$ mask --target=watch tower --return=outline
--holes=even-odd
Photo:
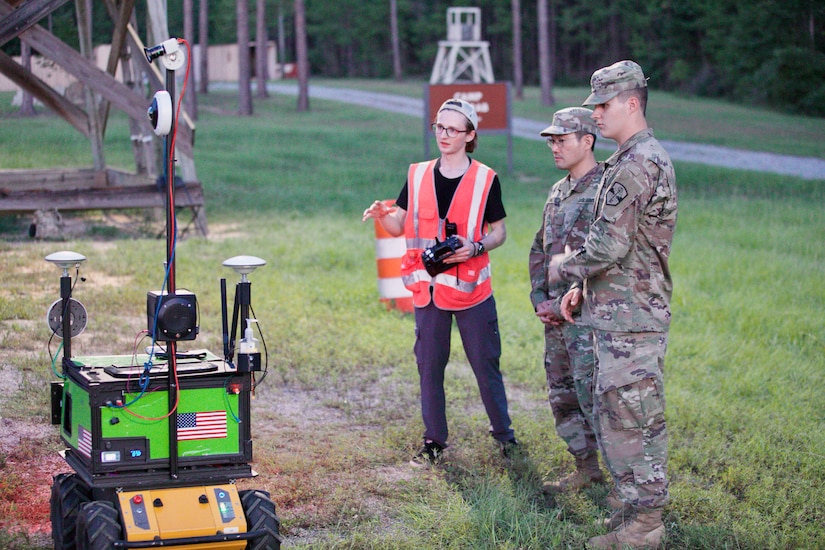
[[[489,42],[481,40],[481,10],[477,7],[454,7],[447,9],[447,40],[439,41],[439,48],[430,79],[430,84],[450,84],[462,80],[477,83],[484,82],[493,84],[494,78],[489,53]]]

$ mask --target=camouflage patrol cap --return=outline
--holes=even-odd
[[[647,81],[640,66],[633,61],[624,60],[607,67],[602,68],[594,72],[591,78],[591,94],[582,105],[597,105],[606,103],[623,91],[647,87]]]
[[[594,135],[598,135],[598,128],[591,117],[592,111],[582,107],[572,107],[558,110],[554,115],[551,125],[541,131],[540,135],[545,137],[552,135],[561,135],[579,132],[585,132]]]

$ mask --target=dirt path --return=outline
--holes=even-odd
[[[661,140],[663,145],[674,160],[745,170],[749,170],[795,176],[806,179],[825,179],[825,160],[808,157],[801,157],[749,151],[717,146]],[[423,116],[423,107],[421,99],[376,92],[371,92],[324,86],[310,85],[310,97],[320,99],[344,102],[420,118]],[[524,139],[543,140],[538,134],[547,125],[546,121],[536,121],[514,116],[513,121],[513,135]],[[295,84],[281,84],[273,83],[267,85],[267,89],[274,94],[297,95],[297,88]],[[612,142],[603,142],[596,146],[606,150],[613,149]]]

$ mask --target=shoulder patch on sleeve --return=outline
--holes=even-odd
[[[605,197],[605,204],[609,206],[617,206],[628,196],[628,192],[625,186],[621,183],[615,182],[608,190]]]

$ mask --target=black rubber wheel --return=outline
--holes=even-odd
[[[78,513],[82,505],[90,501],[90,490],[77,477],[74,473],[62,473],[54,476],[50,501],[50,516],[52,527],[52,537],[55,550],[75,550],[75,543],[76,521]]]
[[[280,550],[281,545],[280,528],[280,521],[276,513],[275,504],[271,501],[269,493],[259,490],[244,490],[239,493],[247,523],[248,531],[259,530],[267,531],[265,535],[249,541],[247,546],[247,550]]]
[[[118,512],[112,503],[105,501],[92,501],[82,506],[77,518],[76,541],[76,550],[111,550],[115,541],[120,540],[122,531]]]

